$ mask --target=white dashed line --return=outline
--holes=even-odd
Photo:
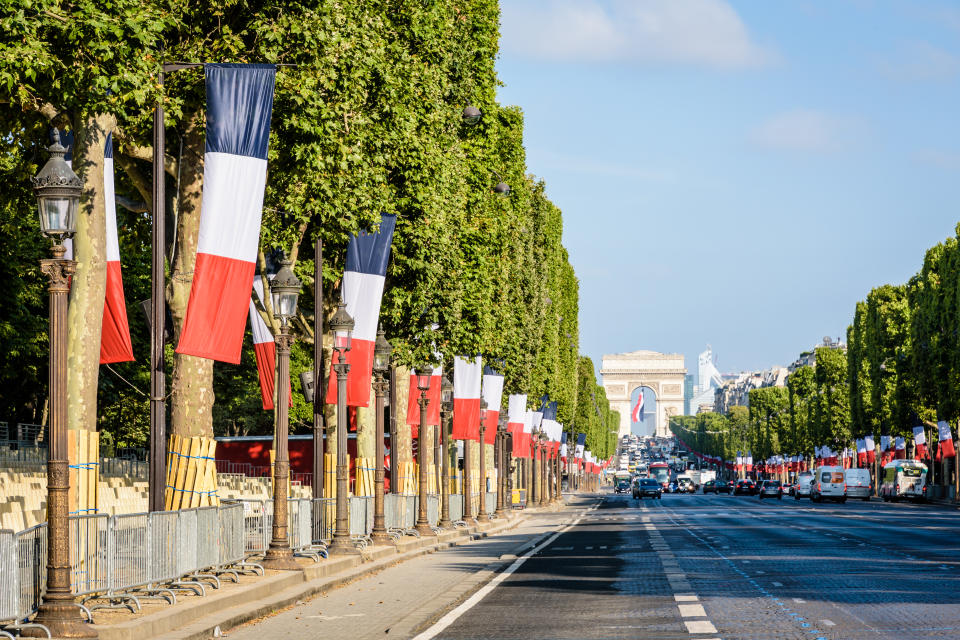
[[[782,587],[783,585],[782,583],[778,582],[772,582],[772,586],[777,587]]]
[[[709,621],[686,621],[685,619],[684,623],[689,633],[693,634],[708,633],[716,633],[717,631],[716,627]]]
[[[676,602],[696,602],[699,598],[695,595],[675,595],[674,597]]]
[[[678,604],[681,616],[685,618],[692,617],[706,617],[706,612],[701,604]]]
[[[820,622],[822,625],[830,627],[835,626],[834,622],[828,619],[821,619]]]
[[[805,600],[798,598],[793,598],[792,600],[796,603],[802,604],[806,602]]]

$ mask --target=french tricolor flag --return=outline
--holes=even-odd
[[[457,440],[479,440],[479,428],[482,376],[482,361],[480,356],[470,359],[458,356],[454,357],[454,412],[451,438]]]
[[[104,158],[104,190],[106,217],[106,254],[107,258],[106,291],[102,324],[100,364],[134,361],[122,281],[115,202],[112,134],[107,135]]]
[[[495,442],[501,408],[504,382],[504,376],[495,371],[487,365],[484,369],[482,380],[482,396],[487,404],[487,409],[485,419],[484,443],[492,446]]]
[[[530,449],[525,440],[524,433],[524,418],[526,410],[527,398],[527,394],[514,394],[509,396],[508,401],[508,409],[507,430],[512,436],[512,456],[518,458],[525,457],[525,453]]]
[[[426,396],[429,401],[426,417],[426,425],[431,426],[436,426],[440,424],[440,414],[442,398],[441,392],[442,388],[442,368],[438,366],[433,368],[430,378],[430,385]],[[420,410],[419,405],[420,392],[415,371],[410,374],[408,407],[407,416],[407,422],[411,429],[413,439],[419,437]]]
[[[236,364],[240,362],[243,339],[258,246],[267,166],[267,156],[274,91],[275,69],[274,65],[205,64],[207,114],[202,203],[195,272],[177,352]]]
[[[939,452],[942,457],[955,457],[956,452],[949,423],[941,420],[942,421],[938,421],[938,436],[940,445]]]
[[[263,318],[258,311],[252,297],[249,302],[249,317],[262,398],[263,410],[272,410],[274,406],[273,398],[275,382],[275,342],[274,337]],[[261,276],[255,275],[253,281],[253,288],[257,298],[263,303],[263,285]]]
[[[523,436],[523,445],[524,449],[521,457],[528,459],[532,457],[531,446],[532,448],[533,430],[536,418],[535,417],[535,412],[528,410],[524,413]]]
[[[396,221],[396,215],[383,214],[378,232],[362,231],[358,236],[351,236],[347,249],[345,269],[341,285],[342,296],[348,312],[355,322],[350,350],[346,354],[346,362],[351,366],[347,378],[347,406],[369,407],[374,349],[385,278]],[[331,372],[326,403],[337,404],[337,377],[331,364]],[[412,391],[417,394],[415,383]]]

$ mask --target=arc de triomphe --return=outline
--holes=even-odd
[[[620,423],[619,436],[631,433],[631,395],[640,386],[651,388],[656,398],[657,404],[655,434],[659,436],[669,436],[668,421],[670,416],[684,414],[684,382],[686,371],[683,354],[666,354],[653,351],[642,350],[627,353],[603,355],[600,373],[607,397],[612,409],[620,412]]]

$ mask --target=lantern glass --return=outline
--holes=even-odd
[[[374,351],[374,362],[373,364],[374,370],[382,374],[388,371],[390,365],[390,361],[392,353],[392,346],[386,339],[383,331],[381,329],[378,333]]]
[[[78,204],[77,199],[69,196],[59,195],[38,195],[38,202],[41,230],[47,237],[71,237],[75,232],[76,211]]]
[[[420,391],[428,391],[430,387],[431,381],[432,367],[420,367],[416,370],[417,386]]]
[[[341,301],[330,323],[330,328],[334,337],[334,349],[341,351],[349,351],[351,348],[352,338],[352,334],[355,324],[353,319],[346,310],[346,305]]]
[[[275,288],[271,291],[274,310],[274,315],[282,320],[284,324],[291,318],[295,316],[297,311],[298,295],[298,291],[279,291]]]
[[[448,377],[444,375],[442,382],[441,392],[442,396],[442,402],[447,406],[452,406],[453,398],[453,386]]]

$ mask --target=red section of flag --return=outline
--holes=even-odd
[[[426,393],[429,403],[427,408],[426,425],[435,426],[440,424],[442,381],[442,376],[433,374],[430,378],[430,386]],[[416,374],[411,374],[409,382],[409,393],[407,417],[407,422],[413,429],[413,437],[417,437],[420,419],[420,411],[419,404],[420,392],[418,388]]]
[[[347,405],[352,407],[361,406],[365,407],[369,405],[374,348],[374,342],[353,338],[351,348],[345,355],[350,368],[347,379]],[[331,367],[326,402],[330,404],[337,404],[337,375],[331,363]],[[334,363],[338,362],[339,355],[334,351],[333,358]]]
[[[458,398],[454,397],[454,411],[452,431],[451,439],[460,440],[464,440],[468,439],[476,441],[479,440],[480,398]]]
[[[203,253],[198,253],[188,305],[189,311],[186,316],[176,352],[239,365],[255,266],[254,263]]]
[[[486,414],[485,425],[484,440],[485,444],[494,445],[499,421],[499,411],[495,411],[487,410]]]
[[[117,261],[107,261],[106,291],[102,327],[100,358],[100,364],[130,361],[134,360],[124,297],[121,273],[121,264]]]
[[[262,343],[254,343],[254,348],[262,399],[262,405],[264,410],[272,410],[274,406],[273,398],[275,377],[275,342],[264,342]]]

